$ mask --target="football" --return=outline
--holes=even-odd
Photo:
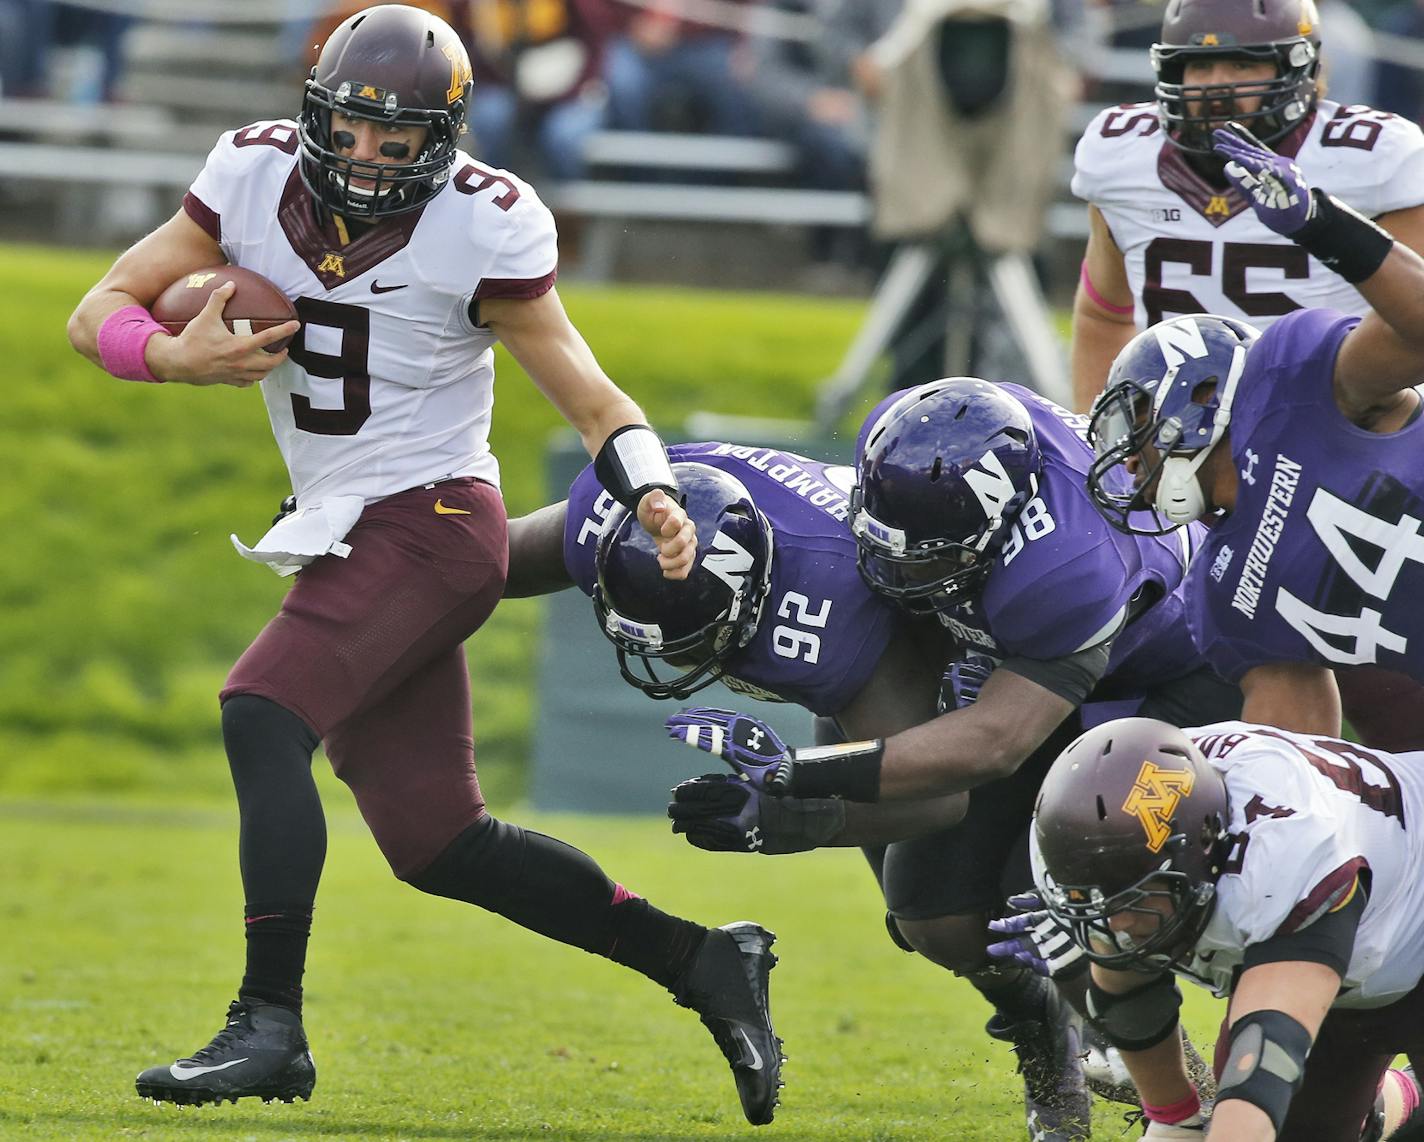
[[[152,316],[170,335],[180,335],[189,321],[201,311],[213,290],[229,281],[236,282],[236,290],[226,303],[223,314],[227,328],[234,333],[253,334],[297,318],[297,313],[291,302],[271,281],[256,273],[231,265],[218,265],[186,274],[166,288],[151,307]],[[268,352],[277,353],[291,341],[290,336],[266,346]]]

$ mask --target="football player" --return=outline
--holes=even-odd
[[[1107,722],[1083,734],[1064,751],[1046,776],[1034,813],[1031,845],[1035,882],[1050,914],[1091,960],[1090,1007],[1120,1050],[1136,1082],[1149,1123],[1146,1138],[1201,1138],[1205,1132],[1197,1093],[1185,1072],[1177,1038],[1180,975],[1230,999],[1224,1057],[1209,1136],[1289,1142],[1357,1142],[1393,1054],[1424,1051],[1424,908],[1418,898],[1424,850],[1416,825],[1424,813],[1424,756],[1387,754],[1344,741],[1233,721],[1184,731],[1154,719],[1130,718]],[[1406,1099],[1417,1099],[1417,1085],[1400,1084]],[[1393,1122],[1413,1108],[1393,1106]]]
[[[857,546],[847,526],[853,471],[775,449],[710,442],[672,446],[682,501],[700,536],[697,562],[686,581],[666,582],[658,572],[654,549],[587,467],[572,485],[569,500],[511,522],[511,572],[506,593],[530,594],[574,584],[593,597],[601,629],[614,644],[624,678],[651,697],[683,699],[718,678],[733,691],[801,705],[815,714],[818,741],[887,737],[934,718],[950,642],[939,622],[900,611],[868,589],[857,570]],[[837,797],[779,797],[738,776],[711,774],[679,784],[669,809],[675,830],[703,849],[779,854],[831,846],[862,845],[883,888],[886,844],[941,831],[961,819],[968,799],[962,791],[870,803]],[[1017,1014],[994,1025],[1001,1038],[1013,1044],[1024,1076],[1027,1110],[1042,1142],[1064,1142],[1081,1136],[1089,1115],[1076,1016],[1070,1006],[1055,1004],[1046,1019],[1048,986],[1019,972],[1024,987],[1005,1001]],[[886,919],[899,946],[911,950],[892,917]],[[970,674],[955,674],[963,688],[974,684]]]
[[[1314,0],[1169,0],[1158,43],[1150,49],[1156,78],[1155,101],[1107,108],[1089,124],[1076,148],[1072,192],[1088,203],[1090,232],[1073,312],[1072,373],[1076,407],[1085,412],[1102,387],[1112,361],[1136,332],[1169,316],[1208,311],[1265,327],[1288,312],[1322,306],[1362,315],[1368,306],[1356,289],[1262,223],[1224,173],[1224,159],[1213,151],[1211,130],[1235,119],[1282,156],[1292,158],[1312,181],[1327,182],[1337,196],[1416,250],[1424,247],[1424,133],[1409,120],[1359,105],[1343,107],[1324,98],[1320,27]]]
[[[1367,302],[1353,285],[1263,223],[1224,172],[1224,158],[1212,151],[1211,129],[1237,119],[1274,150],[1415,251],[1424,251],[1424,135],[1412,121],[1360,105],[1342,106],[1327,99],[1319,18],[1314,0],[1169,0],[1152,60],[1157,79],[1154,101],[1105,109],[1089,125],[1076,148],[1073,192],[1088,203],[1090,233],[1073,310],[1071,369],[1076,408],[1085,412],[1102,388],[1113,360],[1137,332],[1170,316],[1207,311],[1264,327],[1301,308],[1326,307],[1363,315]],[[1424,690],[1404,676],[1375,668],[1338,679],[1350,722],[1367,743],[1391,750],[1424,749]]]
[[[882,875],[894,935],[903,945],[968,978],[996,1007],[989,1033],[1009,1040],[1067,1019],[1056,993],[1023,973],[989,963],[982,924],[1002,898],[1001,878],[1019,846],[1043,771],[1079,727],[1074,714],[1088,698],[1138,704],[1180,724],[1239,713],[1240,693],[1207,670],[1181,627],[1181,581],[1201,528],[1126,542],[1096,518],[1084,479],[1093,457],[1085,439],[1086,421],[1017,386],[953,377],[893,395],[871,414],[861,435],[850,514],[862,574],[869,586],[910,614],[932,617],[952,639],[959,659],[949,673],[944,715],[891,736],[812,750],[789,750],[766,722],[720,710],[695,708],[668,719],[672,735],[720,756],[766,794],[885,804],[972,790],[965,820],[953,829],[888,845]],[[1054,1124],[1065,1138],[1087,1129],[1086,1099]]]
[[[745,1116],[757,1125],[773,1118],[782,1060],[767,1008],[772,934],[748,921],[713,929],[667,914],[610,878],[582,851],[490,816],[476,780],[464,640],[483,623],[500,596],[508,558],[497,465],[488,447],[494,341],[501,340],[585,441],[609,490],[655,539],[662,574],[684,578],[697,550],[664,449],[636,406],[603,373],[555,294],[556,240],[552,218],[531,187],[506,171],[486,169],[457,150],[472,90],[467,53],[447,23],[413,6],[383,5],[352,14],[331,33],[306,84],[299,121],[259,122],[222,136],[174,217],[124,254],[80,303],[69,324],[74,347],[113,374],[130,380],[261,386],[274,433],[290,472],[297,505],[252,552],[297,577],[279,612],[233,668],[221,693],[223,733],[240,809],[240,862],[245,896],[246,970],[223,1029],[201,1050],[138,1076],[140,1095],[181,1103],[310,1096],[316,1076],[302,1022],[302,977],[325,841],[324,821],[309,763],[319,741],[349,787],[396,876],[425,892],[477,904],[534,931],[638,970],[699,1013],[732,1068]],[[219,319],[231,289],[223,286],[179,336],[168,336],[145,308],[179,276],[227,261],[265,275],[292,300],[300,320],[251,336],[229,334]],[[294,334],[290,350],[268,355],[266,345]]]
[[[1217,129],[1215,143],[1259,218],[1357,288],[1373,308],[1362,318],[1330,310],[1299,310],[1261,332],[1234,319],[1205,315],[1178,317],[1140,333],[1119,356],[1095,408],[1091,430],[1097,453],[1088,481],[1097,506],[1116,527],[1135,532],[1161,531],[1218,512],[1219,518],[1188,576],[1188,616],[1194,638],[1217,670],[1242,685],[1249,720],[1305,732],[1338,733],[1341,710],[1332,673],[1376,664],[1424,681],[1424,620],[1415,602],[1424,586],[1424,469],[1419,462],[1421,395],[1414,387],[1424,375],[1424,259],[1336,199],[1309,186],[1299,167],[1235,130]]]

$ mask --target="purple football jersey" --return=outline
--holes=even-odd
[[[709,442],[673,445],[668,449],[672,462],[702,462],[740,479],[770,524],[773,537],[772,581],[758,632],[748,645],[728,658],[723,682],[731,689],[759,698],[797,703],[819,715],[832,715],[843,709],[865,686],[889,643],[896,621],[895,610],[868,590],[858,574],[856,545],[847,525],[853,469],[828,465],[776,449]],[[587,466],[571,485],[564,537],[565,565],[578,587],[591,596],[596,579],[595,552],[600,527],[614,503]]]
[[[1306,660],[1334,667],[1369,663],[1424,678],[1424,540],[1419,529],[1424,513],[1424,423],[1417,421],[1394,433],[1380,434],[1352,425],[1339,410],[1333,395],[1334,366],[1340,343],[1360,318],[1326,310],[1303,310],[1278,320],[1251,349],[1237,390],[1229,429],[1232,457],[1241,477],[1232,514],[1213,529],[1188,578],[1188,614],[1196,640],[1220,674],[1235,681],[1257,664]]]
[[[1094,645],[1117,633],[1105,681],[1137,690],[1188,673],[1203,663],[1183,624],[1180,591],[1193,544],[1200,542],[1201,528],[1183,529],[1163,537],[1128,536],[1110,527],[1096,510],[1086,489],[1086,473],[1093,457],[1085,438],[1087,421],[1025,388],[1007,383],[1001,387],[1024,403],[1033,422],[1044,464],[1038,494],[1022,508],[978,599],[961,603],[941,617],[962,646],[998,657],[1019,656],[1044,660],[1062,657]]]

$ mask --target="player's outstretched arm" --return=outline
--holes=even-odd
[[[1074,411],[1086,413],[1103,388],[1113,360],[1135,334],[1134,305],[1123,256],[1099,210],[1089,205],[1090,231],[1073,306],[1070,364]]]
[[[607,377],[586,342],[569,319],[555,289],[532,299],[490,299],[480,302],[480,318],[514,356],[538,388],[580,436],[588,452],[601,466],[610,459],[609,471],[628,476],[632,488],[642,489],[626,505],[637,510],[639,522],[658,540],[660,565],[666,578],[685,579],[697,555],[695,529],[676,500],[662,489],[675,487],[666,455],[638,406]],[[622,432],[650,436],[657,449],[637,443],[613,458],[608,451]],[[641,478],[645,468],[665,473],[646,481]],[[625,499],[619,488],[607,487],[616,498]]]
[[[566,500],[539,509],[527,515],[510,520],[508,526],[509,569],[503,594],[504,598],[521,598],[552,593],[574,585],[563,559],[563,537],[568,504]]]
[[[1336,361],[1334,387],[1337,404],[1349,420],[1367,427],[1394,427],[1389,418],[1403,419],[1414,409],[1415,397],[1403,393],[1424,379],[1424,258],[1320,188],[1312,188],[1294,161],[1269,150],[1238,124],[1212,132],[1216,151],[1227,160],[1225,175],[1243,192],[1261,222],[1296,243],[1327,267],[1355,285],[1372,309],[1343,343]]]

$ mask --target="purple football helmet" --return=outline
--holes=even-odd
[[[1163,535],[1208,513],[1209,507],[1196,473],[1227,429],[1235,393],[1250,347],[1261,334],[1254,327],[1231,318],[1196,313],[1161,322],[1136,335],[1115,358],[1104,390],[1094,402],[1087,436],[1096,453],[1086,481],[1092,500],[1108,522],[1121,531],[1145,535]],[[1150,443],[1158,457],[1150,464],[1142,450]]]
[[[910,389],[881,413],[858,445],[856,484],[852,492],[850,522],[858,547],[858,567],[868,587],[913,613],[933,613],[980,589],[1007,537],[1012,520],[1037,491],[1042,462],[1032,421],[1024,404],[998,386],[978,378],[958,377],[939,380]]]
[[[1226,116],[1243,122],[1262,142],[1270,144],[1284,137],[1309,115],[1317,103],[1320,60],[1319,20],[1314,0],[1170,0],[1165,11],[1160,41],[1151,48],[1151,59],[1157,82],[1154,91],[1163,127],[1170,141],[1188,153],[1212,155],[1211,127],[1224,125],[1220,116],[1210,115],[1210,103],[1237,100],[1244,97],[1261,97],[1260,109],[1248,115],[1237,110]],[[1269,80],[1240,83],[1186,86],[1183,78],[1188,61],[1204,58],[1226,58],[1268,61],[1275,65],[1276,76]],[[1188,103],[1198,104],[1198,114],[1191,114]]]
[[[1192,948],[1209,921],[1215,901],[1215,887],[1231,840],[1225,830],[1230,815],[1224,781],[1183,730],[1151,718],[1126,718],[1104,723],[1081,735],[1060,754],[1043,781],[1036,804],[1030,838],[1034,880],[1045,905],[1093,961],[1115,970],[1160,970],[1180,960]],[[1148,918],[1150,931],[1131,937],[1111,926],[1112,917],[1136,913]]]
[[[300,120],[300,172],[305,185],[320,204],[337,214],[362,221],[385,218],[419,208],[448,182],[457,156],[456,144],[463,131],[473,85],[469,56],[455,31],[440,18],[408,5],[390,4],[364,9],[342,22],[326,41],[307,82]],[[385,124],[427,128],[424,146],[408,163],[357,162],[339,153],[332,138],[332,112]],[[371,187],[357,187],[353,180],[370,180]]]
[[[685,581],[668,580],[658,565],[656,543],[627,508],[615,504],[601,529],[595,555],[597,576],[593,599],[596,617],[606,637],[614,644],[622,678],[653,698],[684,698],[721,678],[727,659],[747,645],[756,633],[769,587],[773,556],[773,539],[769,521],[757,508],[745,486],[733,476],[706,464],[685,462],[672,465],[679,487],[678,497],[697,530],[698,551],[695,565]],[[659,661],[680,672],[670,677],[658,676]],[[642,665],[642,674],[635,671],[632,660]]]

